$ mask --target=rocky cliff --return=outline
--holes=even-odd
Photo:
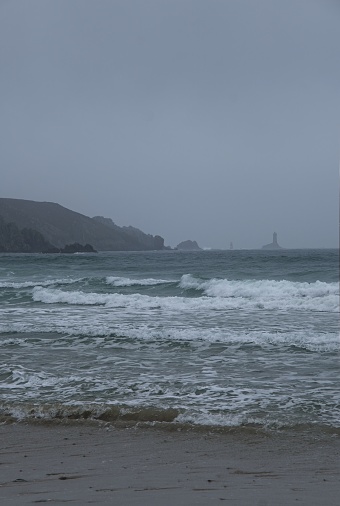
[[[29,228],[19,229],[15,223],[6,223],[4,219],[0,216],[0,253],[7,253],[51,253],[57,251],[55,247],[47,241],[41,233],[33,229]]]
[[[27,200],[4,198],[0,198],[0,215],[5,223],[13,223],[20,229],[33,229],[43,235],[46,241],[58,248],[63,248],[70,243],[90,244],[98,251],[136,251],[162,249],[165,241],[159,236],[154,236],[154,240],[144,241],[138,235],[123,229],[131,227],[119,227],[112,222],[113,226],[105,222],[94,219],[68,209],[58,204],[49,202],[38,202]],[[143,235],[148,236],[139,231]]]
[[[151,234],[147,234],[143,232],[139,229],[131,226],[126,226],[120,227],[115,224],[110,218],[106,218],[101,216],[96,216],[92,219],[104,224],[110,228],[117,231],[121,231],[129,236],[132,240],[137,240],[140,244],[146,250],[160,250],[164,248],[164,240],[160,235],[152,236]]]

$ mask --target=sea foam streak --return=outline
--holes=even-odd
[[[66,278],[67,279],[56,279],[41,281],[36,280],[20,282],[8,281],[4,282],[0,282],[0,288],[15,288],[15,289],[39,287],[45,287],[57,285],[65,285],[74,284],[82,281],[83,278],[74,279],[70,279]]]
[[[140,286],[149,286],[165,284],[175,283],[176,281],[149,278],[145,279],[133,279],[122,277],[118,277],[110,276],[106,278],[106,283],[117,287]]]
[[[288,327],[279,333],[269,326],[263,330],[235,328],[226,329],[217,325],[213,327],[204,327],[193,322],[185,327],[179,322],[174,320],[174,315],[168,313],[163,320],[164,327],[156,319],[152,321],[152,313],[140,316],[138,326],[131,325],[132,313],[118,310],[119,314],[113,312],[108,308],[105,313],[98,313],[95,307],[88,308],[89,319],[84,321],[82,311],[76,312],[71,308],[65,314],[65,308],[60,312],[41,313],[37,310],[31,315],[31,319],[23,320],[24,316],[19,315],[15,318],[6,318],[6,314],[2,313],[8,322],[0,325],[0,333],[14,333],[14,336],[1,339],[2,346],[13,346],[23,348],[33,348],[47,347],[51,349],[73,349],[78,352],[99,348],[106,349],[122,347],[125,339],[137,342],[148,342],[151,347],[162,347],[164,343],[194,343],[203,349],[208,345],[216,343],[224,343],[235,347],[252,345],[266,349],[274,347],[280,349],[293,346],[295,350],[303,349],[315,352],[340,352],[338,333],[328,330],[320,335],[319,331],[310,329],[307,333],[304,329],[293,330]],[[31,342],[31,335],[35,335],[35,342]],[[126,346],[130,349],[132,345],[130,341]],[[54,334],[54,338],[46,337],[50,334]]]

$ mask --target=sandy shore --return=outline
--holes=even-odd
[[[190,431],[172,432],[154,429],[99,427],[80,425],[38,425],[14,424],[0,426],[1,449],[0,460],[0,505],[38,504],[43,503],[62,504],[153,505],[157,506],[178,505],[209,505],[224,503],[243,506],[248,505],[256,506],[283,505],[334,506],[339,504],[340,488],[340,436],[317,437],[293,433],[271,437],[247,434],[215,434]]]

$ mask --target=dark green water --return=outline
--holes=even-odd
[[[279,251],[220,251],[196,252],[106,253],[95,255],[0,255],[0,409],[3,417],[57,419],[72,417],[157,421],[224,427],[258,426],[274,430],[283,427],[318,426],[336,430],[340,427],[339,360],[339,258],[337,250],[283,250]]]

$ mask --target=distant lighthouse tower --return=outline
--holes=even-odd
[[[277,238],[277,234],[275,231],[273,234],[273,239],[272,243],[265,245],[261,248],[264,249],[269,250],[282,249],[280,245],[278,243]]]
[[[233,242],[230,242],[230,250],[233,250],[235,248],[233,246]]]

